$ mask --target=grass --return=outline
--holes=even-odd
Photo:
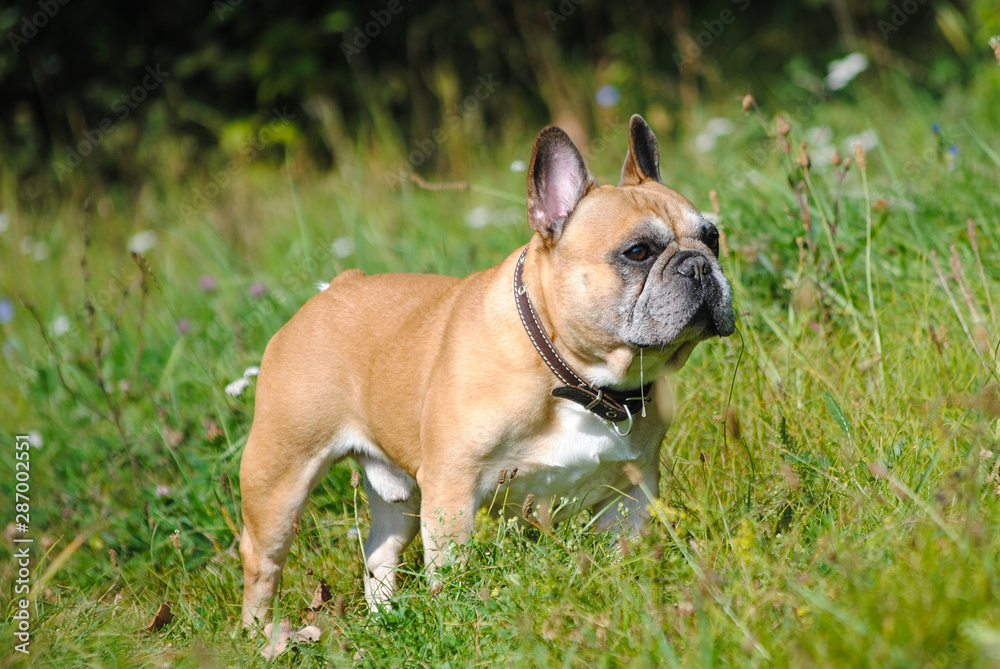
[[[702,345],[675,379],[677,421],[666,438],[661,499],[648,534],[626,545],[584,530],[585,516],[538,537],[499,521],[480,521],[466,567],[445,572],[446,589],[432,596],[423,582],[417,545],[408,550],[403,589],[392,612],[365,612],[355,517],[365,532],[367,507],[354,503],[350,462],[337,465],[312,496],[285,572],[279,613],[296,623],[313,619],[325,630],[318,644],[299,644],[276,660],[276,666],[716,666],[992,667],[1000,663],[1000,481],[1000,388],[997,377],[1000,232],[996,125],[974,95],[931,101],[898,81],[882,92],[824,101],[798,117],[791,101],[787,156],[775,123],[776,103],[746,118],[726,107],[738,128],[707,155],[661,138],[664,180],[718,217],[725,234],[724,263],[736,294],[739,335]],[[2,183],[10,226],[1,236],[0,286],[16,307],[3,344],[3,498],[12,500],[15,434],[38,431],[31,456],[31,655],[7,654],[3,666],[259,666],[264,641],[248,639],[238,624],[240,601],[238,463],[252,417],[253,387],[234,399],[223,388],[258,362],[268,339],[314,291],[313,283],[354,265],[369,273],[400,270],[464,274],[497,262],[528,237],[522,206],[524,176],[505,169],[530,148],[526,136],[510,150],[483,151],[472,193],[388,189],[373,165],[333,177],[259,160],[191,218],[180,209],[204,183],[153,183],[131,200],[98,188],[24,212],[13,205],[13,183]],[[864,161],[839,175],[813,142],[809,170],[795,162],[808,127],[827,125],[835,142],[871,126],[880,140]],[[623,133],[589,160],[600,181],[614,180],[626,147]],[[126,250],[129,237],[145,227],[158,230],[157,244],[134,261]],[[12,593],[18,570],[6,540],[0,550],[3,592]],[[16,598],[0,603],[0,639],[12,639]],[[173,620],[158,631],[143,631],[162,602],[172,602]],[[334,596],[320,612],[305,612],[321,578]],[[473,229],[465,215],[476,208],[492,224]],[[916,110],[900,119],[896,109],[906,102]]]

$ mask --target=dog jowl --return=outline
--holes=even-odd
[[[653,380],[682,367],[699,341],[734,332],[731,291],[718,259],[718,230],[685,198],[660,182],[657,140],[644,121],[635,115],[630,122],[628,149],[618,186],[598,186],[574,143],[557,127],[544,128],[535,141],[527,182],[527,206],[531,240],[496,266],[461,279],[434,275],[341,273],[274,335],[263,356],[256,397],[255,416],[240,468],[244,528],[241,544],[245,581],[243,620],[248,626],[265,617],[310,491],[336,461],[352,456],[362,468],[373,522],[365,544],[365,596],[371,608],[387,604],[395,589],[395,571],[404,548],[421,531],[428,573],[446,558],[450,546],[468,539],[477,510],[492,499],[500,469],[519,471],[506,492],[504,513],[519,515],[523,501],[532,494],[540,523],[558,522],[548,511],[561,499],[581,499],[599,516],[596,528],[629,530],[644,525],[650,495],[658,492],[658,454],[667,426],[657,411],[644,410],[658,391]]]

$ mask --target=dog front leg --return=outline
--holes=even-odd
[[[471,536],[477,504],[474,485],[457,485],[455,480],[435,481],[420,481],[422,497],[421,509],[422,535],[424,546],[425,567],[427,571],[429,584],[432,590],[436,590],[442,585],[435,575],[436,568],[453,562],[462,556],[455,554],[454,548],[465,544]]]
[[[377,611],[380,606],[387,607],[396,590],[396,572],[402,552],[420,530],[420,494],[414,490],[407,499],[393,502],[386,501],[371,482],[369,474],[365,481],[372,521],[365,547],[366,570],[364,580],[366,601],[370,610]]]

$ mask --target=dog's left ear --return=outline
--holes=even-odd
[[[639,184],[647,180],[660,181],[658,147],[656,137],[642,117],[637,114],[631,117],[628,134],[629,138],[629,148],[623,165],[619,187]]]

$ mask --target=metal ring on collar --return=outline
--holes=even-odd
[[[612,424],[615,431],[619,436],[624,437],[629,435],[632,429],[633,425],[633,416],[630,409],[625,405],[625,409],[627,416],[627,420],[628,424],[627,428],[623,433],[618,427],[618,423],[614,422]]]

